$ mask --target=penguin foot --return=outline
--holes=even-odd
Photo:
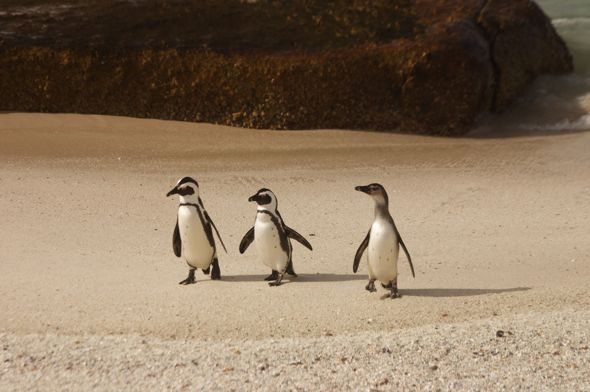
[[[277,280],[279,275],[278,272],[278,271],[273,270],[271,274],[264,279],[266,281],[268,281]]]
[[[210,267],[209,267],[205,269],[203,269],[203,273],[206,275],[209,275],[210,271]]]
[[[221,278],[221,274],[218,260],[215,256],[213,263],[212,262],[211,279],[214,280],[220,280]]]
[[[189,270],[189,274],[187,278],[179,283],[181,285],[185,285],[192,284],[196,283],[195,276],[195,271],[196,270],[193,269]]]
[[[375,280],[369,280],[368,284],[366,285],[365,289],[370,292],[375,292],[378,290],[375,287]]]
[[[392,284],[391,287],[390,295],[388,296],[392,299],[399,298],[401,298],[401,295],[400,295],[396,285]]]
[[[283,273],[278,273],[277,271],[277,276],[278,274],[276,281],[272,282],[269,282],[269,286],[273,287],[280,286],[284,275],[284,271]]]

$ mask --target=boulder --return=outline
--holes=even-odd
[[[217,123],[243,127],[275,129],[303,129],[334,128],[394,131],[451,136],[464,135],[483,112],[504,110],[539,74],[571,72],[573,61],[566,47],[541,9],[530,0],[356,0],[331,2],[296,0],[287,3],[276,0],[204,0],[200,2],[122,2],[114,0],[90,0],[83,5],[62,7],[46,0],[29,0],[36,7],[21,8],[16,0],[7,0],[6,11],[0,14],[0,110],[91,113]]]
[[[556,32],[550,21],[537,4],[532,1],[496,0],[490,0],[484,6],[477,19],[489,44],[496,73],[496,83],[494,99],[491,109],[496,112],[504,109],[515,97],[519,96],[536,77],[545,73],[564,73],[573,71],[573,60],[565,44]]]
[[[493,87],[494,75],[488,43],[479,32],[475,23],[465,20],[447,24],[443,24],[431,29],[416,49],[416,57],[405,64],[403,83],[401,91],[401,129],[411,132],[453,136],[463,134],[478,115],[490,108],[494,92]]]

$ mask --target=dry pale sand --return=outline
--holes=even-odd
[[[330,131],[274,132],[235,129],[210,125],[96,116],[0,113],[0,389],[143,389],[147,388],[326,389],[513,389],[590,390],[590,310],[590,133],[445,139],[363,132]],[[381,299],[384,289],[373,295],[365,291],[366,265],[355,276],[351,261],[372,220],[372,200],[352,188],[377,180],[389,190],[392,213],[413,257],[418,276],[413,280],[405,259],[400,260],[400,300]],[[191,175],[200,181],[202,198],[229,248],[220,258],[223,280],[213,282],[199,272],[197,285],[178,286],[187,273],[186,265],[172,254],[171,243],[177,200],[164,196],[180,176]],[[253,222],[255,209],[246,199],[262,186],[275,190],[285,222],[308,238],[314,247],[313,253],[295,243],[294,266],[300,276],[275,289],[261,280],[269,271],[256,262],[255,247],[241,256],[236,247]],[[506,331],[504,337],[496,338],[496,330]]]

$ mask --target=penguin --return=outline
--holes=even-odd
[[[245,252],[251,243],[255,241],[259,259],[267,266],[271,268],[272,272],[264,281],[270,281],[269,286],[280,286],[285,273],[287,273],[295,277],[297,276],[293,268],[292,255],[292,247],[290,239],[293,239],[299,242],[310,250],[312,250],[311,244],[301,235],[294,230],[286,226],[277,208],[277,198],[271,190],[262,187],[255,195],[249,197],[248,202],[257,202],[257,212],[254,225],[243,237],[239,246],[239,250],[242,255]]]
[[[214,229],[223,248],[228,253],[218,230],[207,212],[199,195],[199,186],[196,180],[190,177],[183,177],[177,183],[174,188],[167,193],[167,197],[177,194],[179,195],[179,202],[176,225],[173,232],[173,252],[178,257],[183,256],[189,267],[189,276],[178,284],[185,285],[196,283],[194,271],[198,268],[202,269],[205,274],[209,274],[211,267],[211,280],[221,280],[221,274],[217,256],[216,245],[213,237],[212,228]]]
[[[372,197],[375,202],[375,217],[371,227],[358,249],[355,255],[353,267],[353,272],[356,273],[363,253],[368,248],[367,256],[368,262],[369,282],[365,288],[370,292],[376,292],[375,281],[379,280],[384,288],[390,289],[390,298],[400,298],[397,285],[397,263],[400,244],[406,255],[414,278],[415,274],[410,254],[389,212],[388,205],[388,196],[383,186],[376,183],[355,187],[356,191],[364,192]]]

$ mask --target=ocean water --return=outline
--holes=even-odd
[[[546,76],[539,78],[523,96],[502,114],[488,116],[482,120],[476,132],[489,133],[494,134],[500,131],[548,132],[553,133],[565,132],[590,131],[590,0],[537,0],[537,2],[550,18],[557,31],[564,40],[573,56],[575,69],[573,74],[562,76]]]
[[[574,55],[574,61],[576,70],[581,73],[590,73],[590,0],[563,1],[563,5],[571,3],[571,7],[564,6],[558,7],[557,5],[558,1],[554,0],[550,1],[546,0],[539,2],[545,11],[551,16],[553,25],[566,42],[570,50]]]

